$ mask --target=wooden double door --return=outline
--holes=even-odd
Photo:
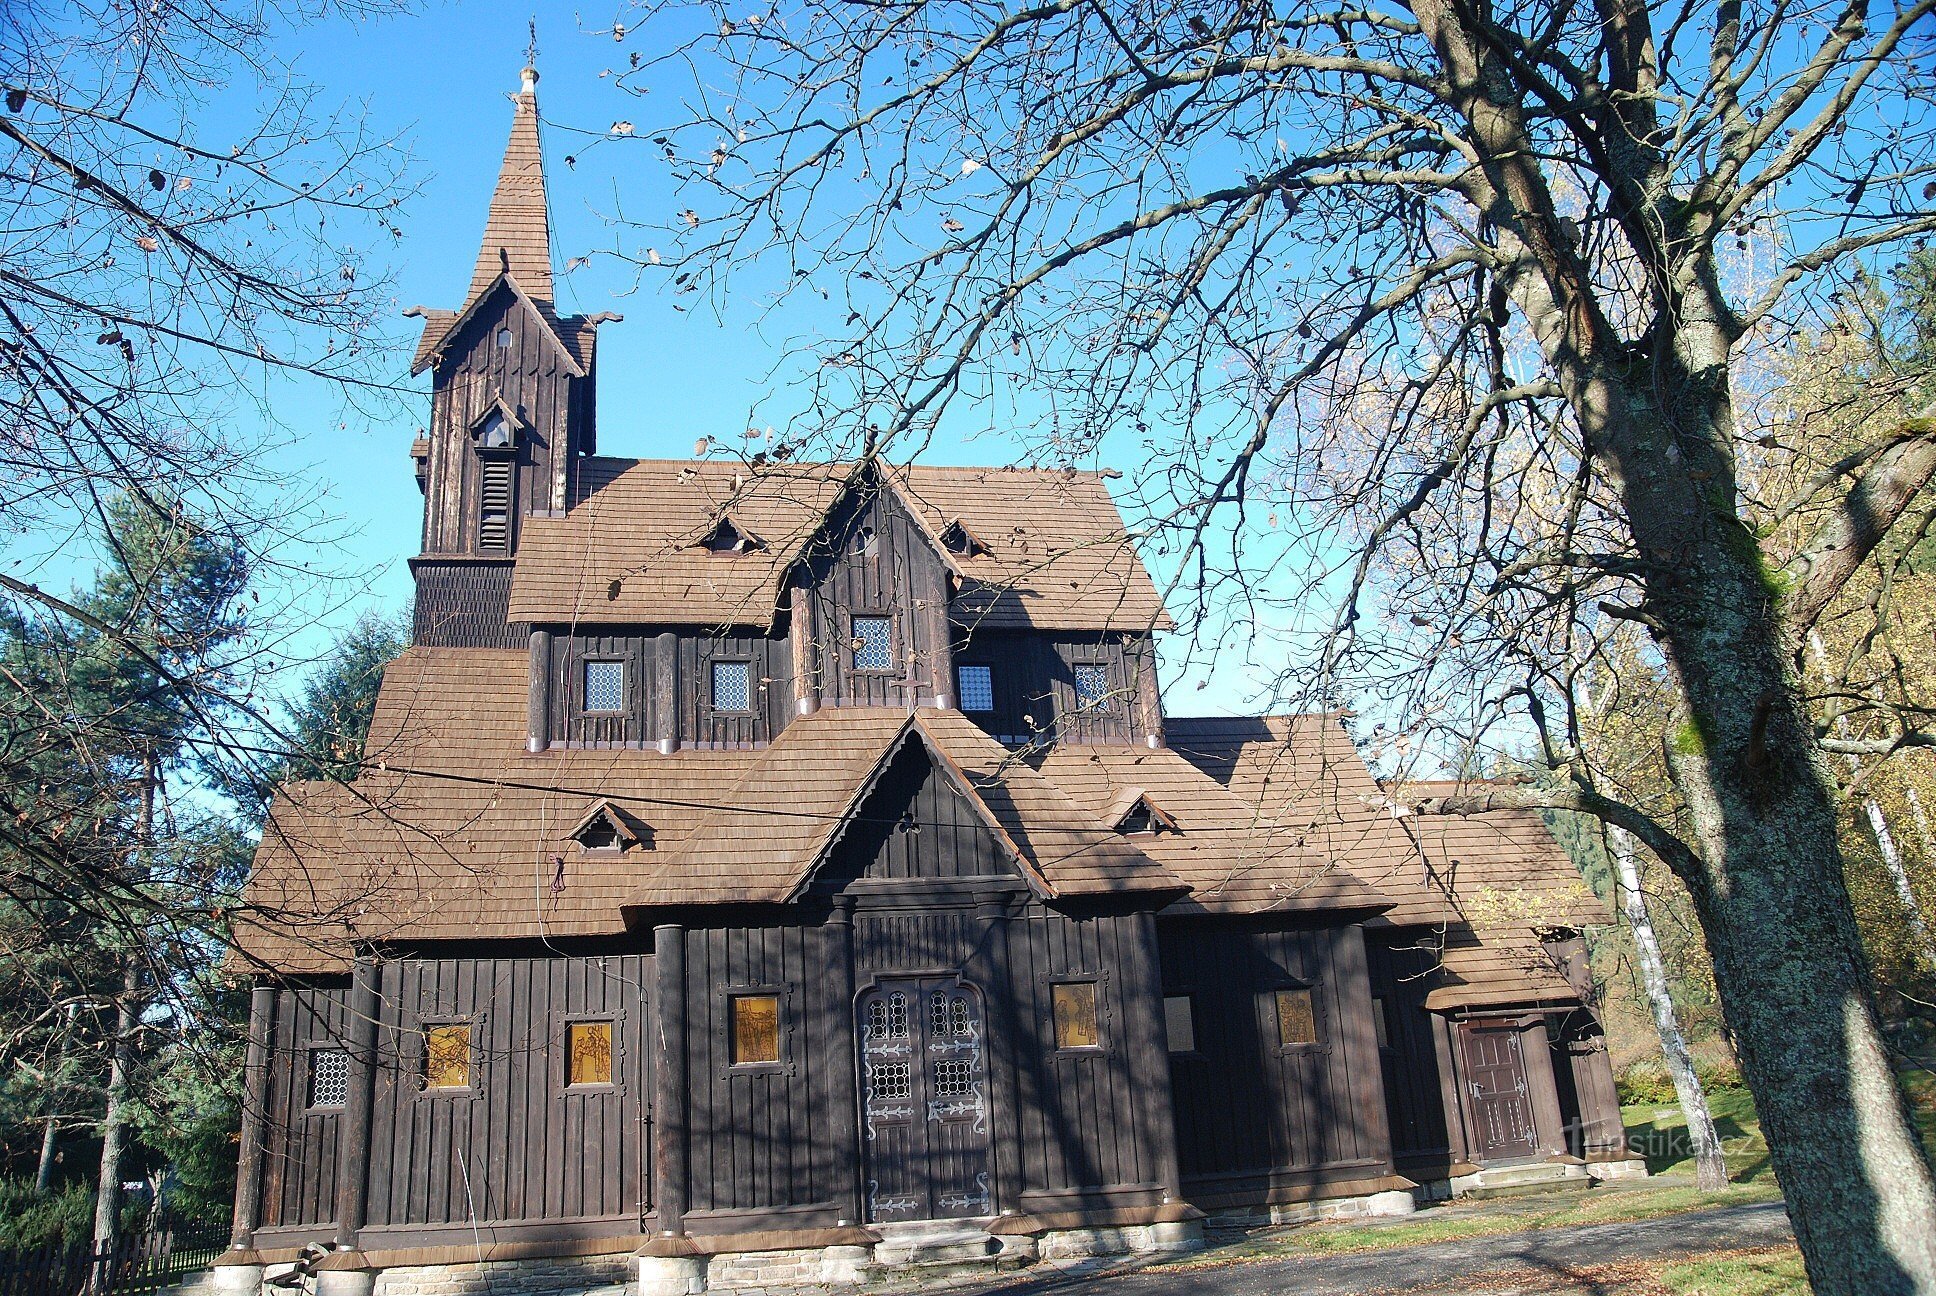
[[[1474,1159],[1484,1162],[1534,1157],[1539,1150],[1520,1031],[1517,1027],[1491,1027],[1468,1024],[1462,1030],[1466,1088],[1471,1115]]]
[[[869,1222],[978,1217],[993,1214],[990,1149],[992,1129],[983,1002],[974,986],[952,977],[912,977],[882,981],[859,996],[857,1006],[866,1208]]]

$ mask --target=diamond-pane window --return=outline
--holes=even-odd
[[[912,1064],[907,1061],[892,1062],[870,1062],[868,1067],[870,1096],[876,1099],[905,1099],[912,1095]]]
[[[935,1061],[933,1068],[935,1097],[950,1097],[971,1096],[974,1091],[974,1063],[968,1059],[943,1059]]]
[[[342,1108],[346,1103],[348,1076],[348,1053],[339,1049],[315,1049],[310,1052],[309,1107],[314,1108]]]
[[[746,711],[750,709],[751,686],[749,662],[738,662],[717,661],[712,664],[712,708],[721,711]]]
[[[624,705],[624,663],[620,661],[586,661],[584,665],[584,709],[588,712],[614,712],[622,710]]]
[[[863,671],[888,671],[893,669],[892,638],[892,618],[882,616],[855,616],[852,621],[853,635],[853,669]]]
[[[1073,669],[1076,699],[1079,708],[1107,709],[1110,690],[1107,666],[1100,664],[1076,664]]]
[[[957,668],[961,710],[965,712],[990,712],[994,710],[992,683],[992,667],[985,665],[962,665]]]

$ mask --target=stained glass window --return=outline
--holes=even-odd
[[[345,1106],[348,1080],[348,1053],[339,1049],[317,1049],[310,1052],[309,1103],[310,1108],[339,1108]]]
[[[431,1089],[466,1088],[470,1085],[471,1055],[471,1026],[467,1023],[451,1023],[427,1027],[425,1034],[424,1088]]]
[[[853,637],[853,669],[864,671],[887,671],[893,669],[892,636],[892,618],[883,616],[855,616],[852,621]]]
[[[779,1001],[776,995],[735,995],[731,1001],[731,1052],[734,1066],[779,1062]]]
[[[1313,993],[1307,988],[1288,988],[1274,991],[1274,1004],[1281,1046],[1313,1044],[1318,1042]]]
[[[965,712],[989,712],[995,710],[992,687],[992,667],[985,665],[961,665],[957,670],[961,709]]]
[[[1193,1002],[1189,995],[1164,997],[1164,1011],[1168,1053],[1190,1053],[1196,1051]]]
[[[721,711],[750,711],[751,686],[750,664],[746,662],[716,661],[712,663],[712,708]]]
[[[620,661],[585,661],[584,666],[584,709],[588,712],[616,712],[624,709],[624,663]]]
[[[1052,1000],[1055,1043],[1058,1050],[1100,1047],[1095,982],[1056,983],[1052,988]]]
[[[1100,664],[1078,664],[1073,667],[1076,698],[1079,707],[1094,709],[1108,709],[1110,689],[1107,666]]]
[[[567,1059],[567,1083],[572,1086],[611,1084],[613,1074],[612,1049],[612,1023],[608,1021],[572,1022],[567,1029],[566,1047]]]

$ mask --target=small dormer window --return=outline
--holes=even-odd
[[[620,853],[635,845],[651,846],[651,830],[603,799],[593,805],[568,835],[583,852],[590,853]]]
[[[892,618],[885,616],[857,616],[852,617],[853,670],[867,672],[885,672],[894,669],[892,645]]]
[[[939,537],[942,543],[950,552],[962,557],[973,557],[987,553],[989,549],[958,518],[950,521],[942,531]]]
[[[513,442],[512,429],[509,421],[500,410],[492,410],[478,427],[476,434],[476,444],[481,449],[509,449]]]
[[[1110,686],[1107,666],[1100,663],[1076,664],[1073,668],[1073,675],[1076,703],[1079,708],[1087,710],[1108,710],[1110,706]]]
[[[1176,821],[1146,794],[1139,791],[1132,793],[1114,814],[1114,830],[1125,835],[1155,835],[1159,833],[1180,831]]]
[[[714,553],[725,554],[736,554],[764,548],[764,543],[759,537],[735,522],[729,515],[721,515],[698,541],[698,545]]]

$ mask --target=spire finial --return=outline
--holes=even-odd
[[[526,63],[521,72],[521,94],[534,94],[539,75],[536,66],[539,51],[536,33],[535,15],[530,18],[528,27],[529,35],[526,53]]]

